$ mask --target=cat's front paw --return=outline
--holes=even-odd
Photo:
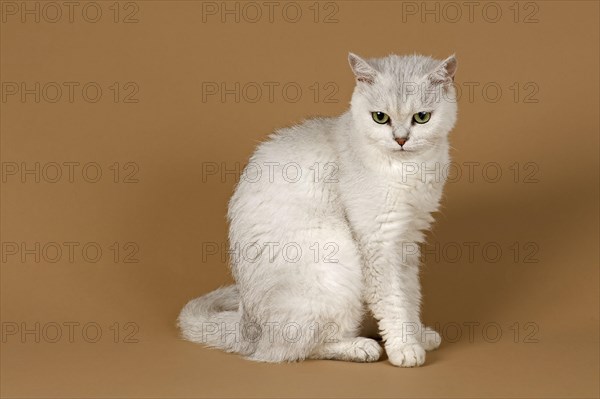
[[[422,336],[422,342],[423,348],[427,351],[435,350],[440,346],[441,342],[441,335],[436,331],[429,327],[425,327]]]
[[[425,350],[421,344],[417,343],[412,343],[394,347],[386,347],[386,351],[390,362],[395,366],[402,367],[412,367],[421,366],[425,360]]]

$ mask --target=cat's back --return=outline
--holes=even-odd
[[[273,162],[290,163],[295,162],[301,165],[326,159],[331,162],[335,156],[333,149],[332,132],[337,122],[338,118],[327,118],[320,117],[316,118],[308,119],[299,124],[284,128],[278,129],[269,136],[268,140],[259,145],[250,161],[256,161],[267,160]]]
[[[304,214],[308,212],[319,213],[336,199],[338,162],[336,153],[334,149],[333,130],[337,122],[337,118],[313,118],[293,126],[276,130],[267,140],[259,145],[251,157],[240,179],[230,203],[229,210],[230,219],[236,214],[244,213],[244,218],[253,217],[245,213],[251,211],[255,215],[285,212]]]

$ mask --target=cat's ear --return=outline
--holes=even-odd
[[[452,83],[457,69],[457,61],[455,55],[453,54],[438,65],[434,71],[429,74],[428,77],[431,82],[435,84],[441,84]]]
[[[377,72],[369,63],[357,55],[350,52],[348,56],[349,63],[354,74],[358,82],[364,82],[370,84],[374,83]]]

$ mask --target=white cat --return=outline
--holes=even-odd
[[[437,348],[442,340],[438,333],[422,325],[420,319],[419,246],[433,219],[430,214],[438,209],[444,183],[443,176],[432,171],[449,162],[448,134],[456,122],[457,107],[453,80],[457,65],[454,55],[442,61],[419,55],[397,56],[365,60],[350,52],[349,61],[357,81],[349,111],[338,117],[307,120],[300,125],[278,130],[257,148],[243,174],[229,205],[231,268],[237,284],[219,289],[189,302],[179,316],[179,325],[186,339],[241,354],[252,360],[270,362],[296,361],[306,359],[333,359],[361,362],[378,361],[383,350],[376,340],[360,336],[360,330],[372,313],[377,322],[389,360],[393,365],[408,367],[424,364],[425,351]]]

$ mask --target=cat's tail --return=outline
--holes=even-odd
[[[222,349],[231,352],[235,352],[240,345],[239,327],[241,316],[239,311],[240,299],[238,290],[235,285],[223,287],[190,301],[183,308],[178,318],[178,324],[184,338],[190,341],[204,344],[208,346]]]

